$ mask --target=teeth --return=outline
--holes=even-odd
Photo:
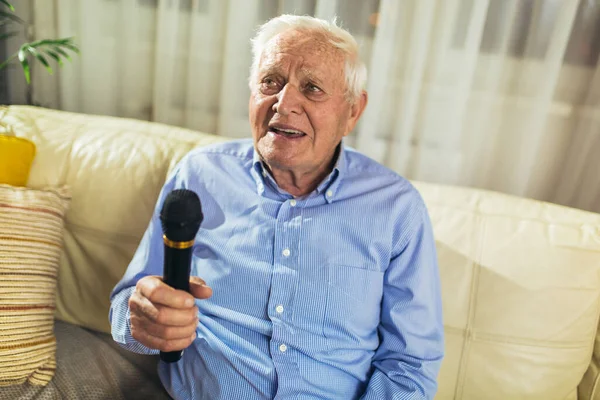
[[[282,132],[293,134],[303,134],[303,132],[291,129],[275,128],[278,130]]]

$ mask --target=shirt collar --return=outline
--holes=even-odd
[[[331,172],[318,186],[315,191],[318,195],[323,195],[327,203],[331,203],[335,198],[336,194],[347,168],[346,161],[346,150],[342,140],[338,147],[339,151],[337,155],[337,160]],[[284,194],[283,190],[280,189],[264,165],[257,151],[253,149],[253,160],[251,169],[251,173],[255,181],[257,188],[257,193],[263,196],[265,189],[265,184],[268,182],[281,193]]]

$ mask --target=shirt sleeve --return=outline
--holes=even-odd
[[[372,363],[373,372],[365,392],[361,399],[367,400],[386,399],[393,400],[432,399],[437,391],[437,377],[443,356],[444,346],[441,295],[436,250],[430,221],[425,206],[419,196],[417,212],[413,213],[415,222],[411,224],[412,232],[398,254],[393,257],[384,276],[384,285],[380,323],[379,328],[380,344],[374,355]]]
[[[138,281],[145,276],[154,275],[163,276],[163,269],[164,247],[162,237],[162,230],[159,217],[160,209],[167,195],[175,188],[176,174],[174,173],[167,181],[162,189],[155,207],[151,221],[122,279],[117,283],[110,296],[111,305],[109,313],[109,319],[113,339],[122,347],[133,352],[143,354],[159,354],[158,350],[149,349],[134,339],[131,334],[130,321],[129,299]]]

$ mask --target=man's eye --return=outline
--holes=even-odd
[[[307,88],[307,91],[314,93],[319,93],[323,91],[317,86],[313,84],[308,84],[306,88]]]
[[[279,86],[278,82],[271,78],[266,78],[261,82],[261,86],[262,90],[266,90],[270,91],[277,90]]]

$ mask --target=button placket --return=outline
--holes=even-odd
[[[295,330],[292,324],[293,318],[293,310],[289,304],[293,304],[298,276],[297,267],[298,258],[296,252],[298,244],[300,229],[299,218],[301,210],[296,200],[289,199],[281,203],[281,207],[277,215],[274,244],[275,248],[271,293],[269,300],[269,312],[273,325],[271,339],[272,356],[277,365],[288,365],[294,362],[294,358],[289,356],[289,346],[293,346],[293,335]]]

